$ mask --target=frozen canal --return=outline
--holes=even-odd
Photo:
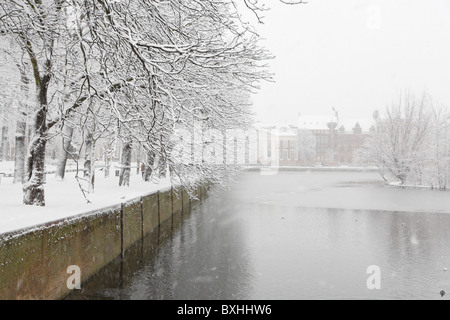
[[[313,172],[282,172],[276,175],[266,176],[255,173],[244,173],[230,192],[222,192],[207,199],[186,218],[180,228],[164,240],[147,239],[122,261],[116,261],[95,276],[70,298],[95,299],[366,299],[445,299],[450,296],[450,192],[425,190],[401,189],[384,186],[377,173]],[[366,272],[369,265],[379,266],[381,271],[381,290],[368,290],[366,282],[369,276]],[[446,290],[448,294],[441,298],[440,290]]]

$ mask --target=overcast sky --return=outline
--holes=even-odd
[[[297,114],[330,113],[333,105],[342,117],[371,117],[375,109],[382,109],[406,89],[420,94],[425,90],[437,101],[450,107],[450,0],[419,1],[415,0],[381,0],[377,1],[361,0],[309,0],[308,4],[294,6],[284,5],[275,0],[265,1],[272,9],[264,14],[264,25],[256,25],[258,32],[265,39],[264,43],[277,58],[270,62],[276,83],[264,83],[260,92],[253,97],[254,108],[257,113],[257,120],[296,123]]]

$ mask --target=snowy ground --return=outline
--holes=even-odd
[[[91,202],[89,205],[81,192],[75,177],[75,172],[67,173],[64,181],[56,181],[54,174],[47,175],[45,189],[46,203],[45,207],[26,206],[22,204],[22,184],[12,184],[12,177],[5,177],[1,179],[0,186],[0,234],[69,217],[116,204],[132,199],[153,191],[164,189],[170,187],[170,183],[169,179],[163,179],[158,182],[144,182],[140,175],[136,174],[136,169],[132,169],[130,183],[130,187],[119,187],[118,182],[119,178],[115,176],[115,170],[111,170],[111,177],[105,180],[103,171],[97,170],[95,186],[95,192],[87,196]],[[0,172],[13,172],[13,162],[0,162]],[[46,169],[50,171],[55,169],[49,165]]]

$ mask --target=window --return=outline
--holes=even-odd
[[[288,151],[287,150],[283,150],[283,158],[281,159],[285,160],[288,160]]]
[[[318,138],[317,140],[319,144],[327,144],[328,142],[328,136],[324,135],[321,135],[316,138]]]
[[[296,160],[296,155],[294,150],[291,150],[290,153],[290,160]]]
[[[351,135],[349,137],[349,144],[354,144],[354,137],[355,136]]]

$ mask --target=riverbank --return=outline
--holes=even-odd
[[[114,205],[67,218],[2,234],[0,238],[0,299],[60,299],[69,294],[73,288],[69,287],[68,280],[74,270],[79,270],[79,281],[83,283],[115,259],[125,255],[126,251],[136,243],[150,235],[160,237],[168,229],[170,233],[179,225],[180,217],[188,215],[195,201],[191,200],[186,190],[171,187],[164,190],[160,190]],[[206,188],[200,186],[195,193],[196,198],[201,199],[206,195]]]
[[[87,186],[83,180],[77,181],[74,172],[68,172],[64,181],[57,181],[52,174],[47,175],[45,187],[46,207],[27,206],[22,203],[22,184],[19,183],[13,184],[13,177],[4,177],[0,184],[0,235],[4,233],[10,232],[58,220],[69,218],[87,212],[107,207],[139,197],[141,195],[166,189],[171,187],[170,180],[166,178],[151,182],[146,182],[133,170],[130,179],[130,187],[119,187],[119,179],[112,170],[110,178],[104,178],[104,172],[97,168],[96,173],[95,188],[94,193],[86,194],[90,202],[89,204],[81,192],[79,181],[86,190]]]
[[[13,183],[11,163],[2,163],[1,168],[5,174],[0,183],[0,299],[60,299],[71,292],[66,282],[69,276],[68,266],[80,267],[80,281],[84,282],[116,258],[123,256],[132,245],[150,235],[157,238],[177,228],[181,217],[188,214],[196,201],[191,200],[186,190],[172,184],[169,178],[158,179],[151,182],[145,182],[135,169],[131,171],[130,187],[119,187],[118,178],[113,169],[110,177],[106,179],[101,168],[96,170],[95,192],[84,195],[79,187],[87,189],[86,180],[75,178],[75,172],[66,172],[65,181],[57,181],[52,173],[47,173],[45,187],[46,207],[26,206],[22,204],[22,184]],[[201,187],[193,191],[196,198],[200,198],[207,192]],[[47,165],[47,171],[52,172],[52,167]]]

